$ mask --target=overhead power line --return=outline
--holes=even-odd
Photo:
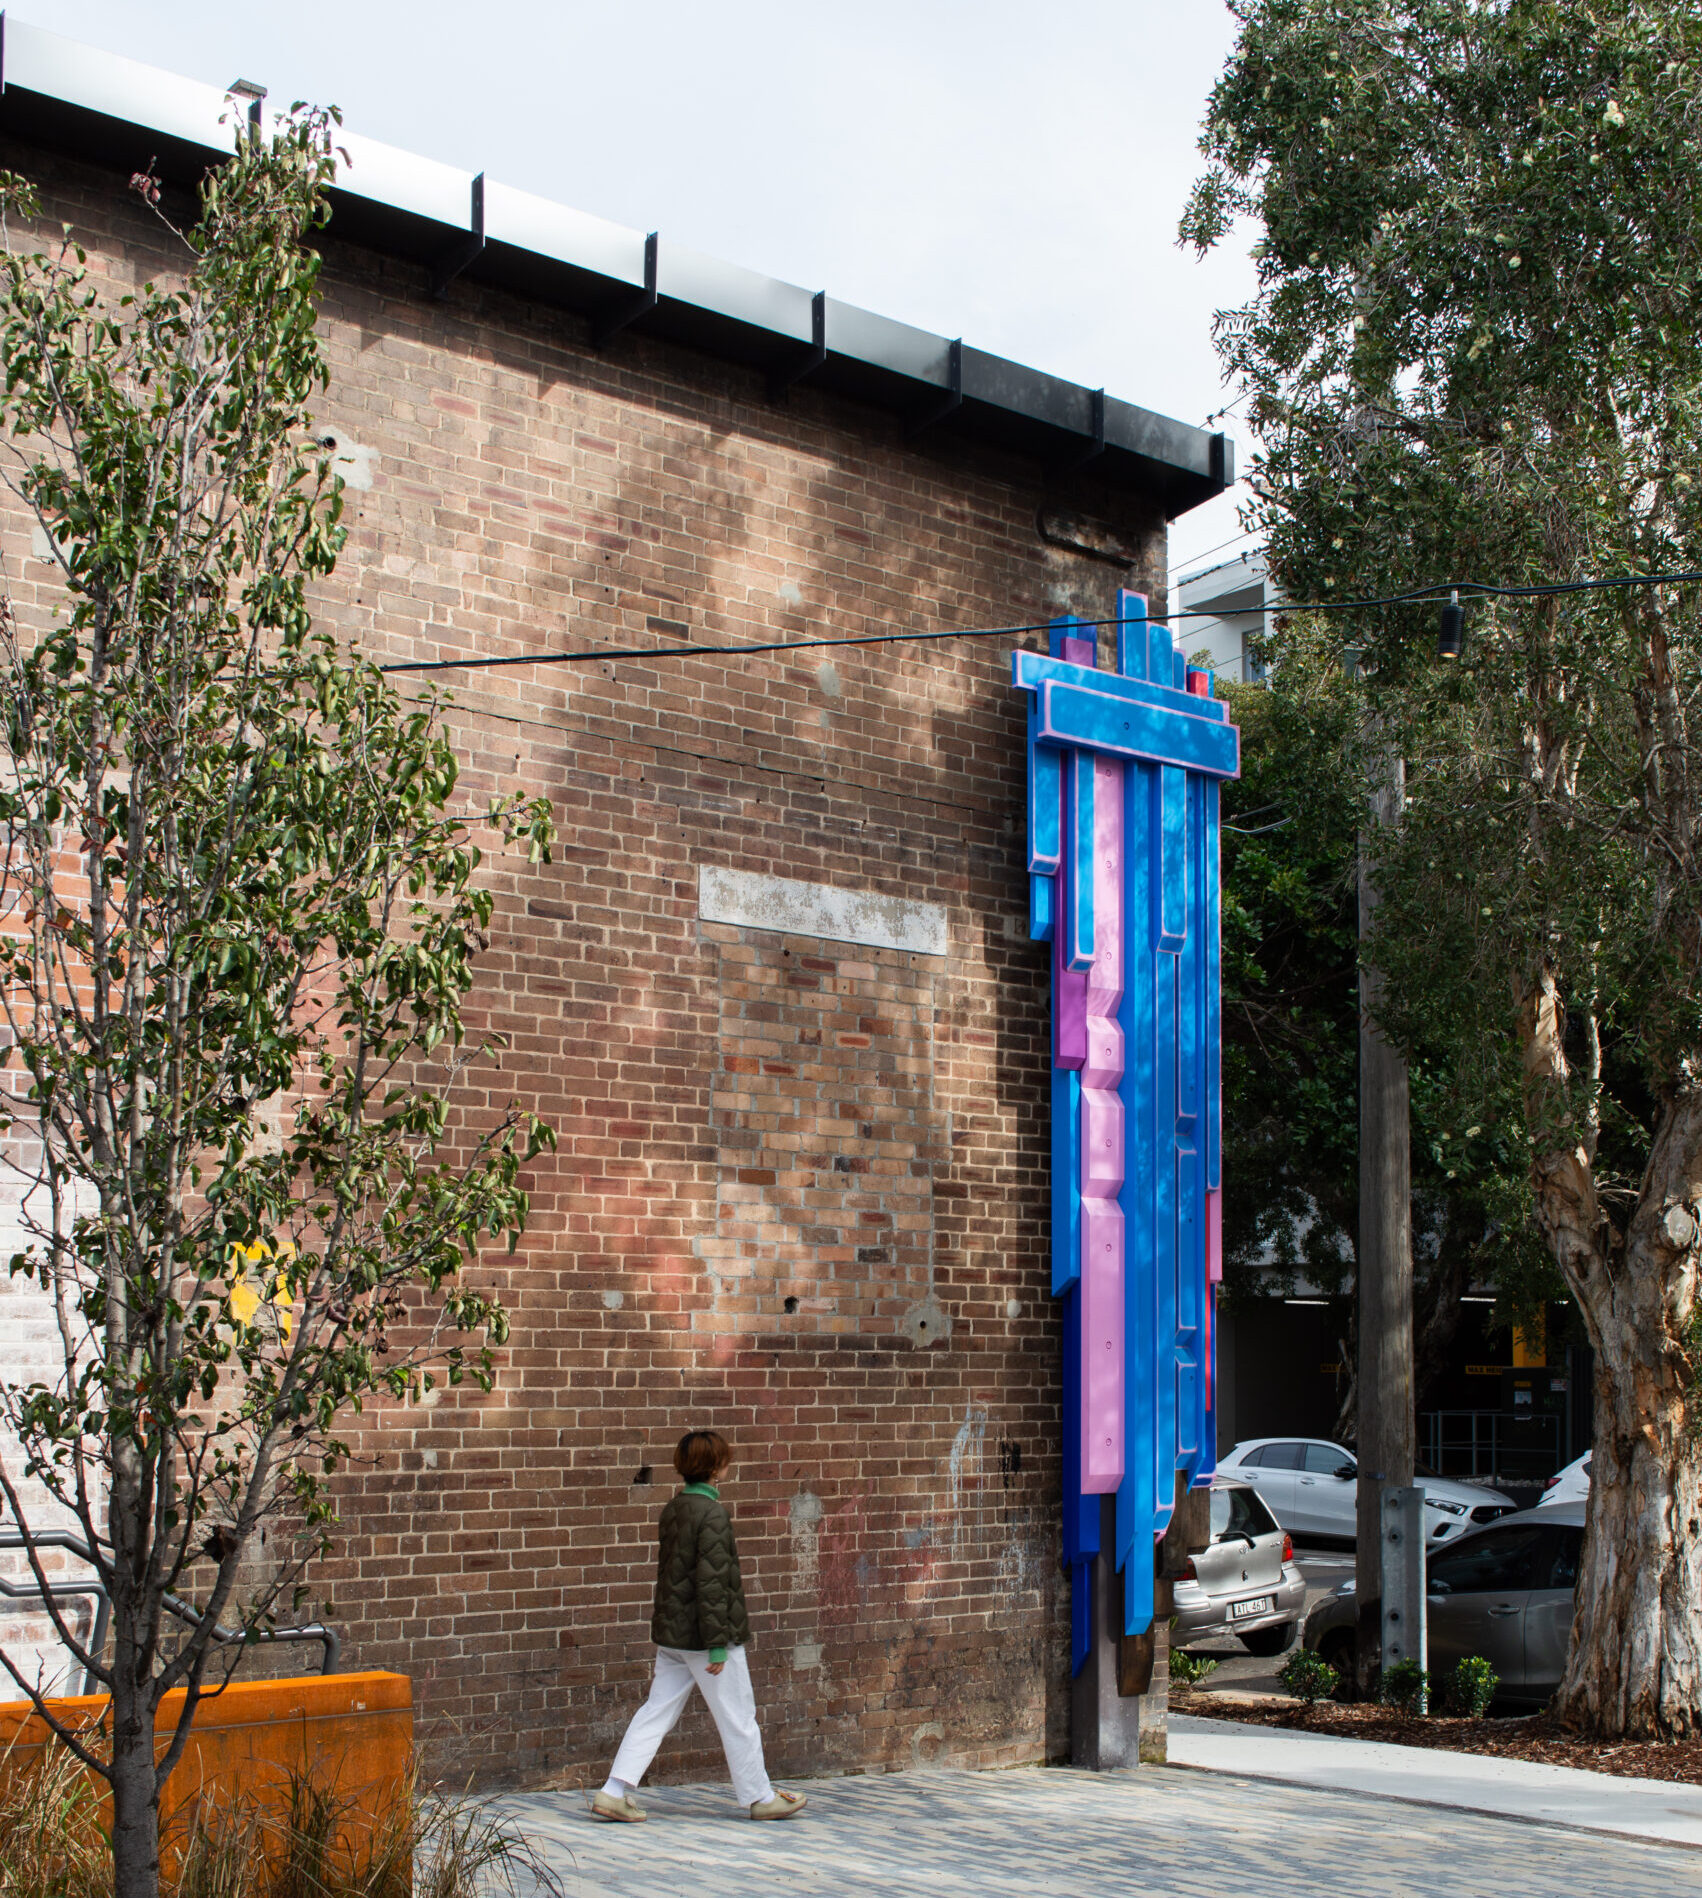
[[[1175,574],[1204,560],[1215,554],[1261,533],[1263,529],[1255,528],[1241,533],[1187,558],[1170,564],[1167,572]],[[1261,551],[1254,548],[1250,553]]]
[[[1052,630],[1054,620],[995,627],[914,632],[892,631],[859,635],[733,645],[686,645],[644,648],[591,647],[576,651],[389,662],[378,667],[384,673],[487,669],[524,665],[582,664],[630,660],[733,658],[858,646],[932,642],[950,639],[1009,638]],[[1628,575],[1560,582],[1507,585],[1467,580],[1441,582],[1386,596],[1307,602],[1270,602],[1264,610],[1276,613],[1349,611],[1427,602],[1443,596],[1474,595],[1481,597],[1530,598],[1603,590],[1702,582],[1702,571],[1645,575]],[[1203,609],[1144,616],[1159,624],[1223,617]],[[1097,628],[1128,623],[1124,615],[1073,621],[1077,626]]]

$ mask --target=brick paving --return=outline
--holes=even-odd
[[[526,1831],[547,1854],[568,1898],[791,1898],[795,1894],[928,1894],[928,1898],[1103,1898],[1163,1892],[1181,1898],[1295,1898],[1326,1891],[1334,1898],[1574,1898],[1612,1888],[1616,1898],[1662,1898],[1702,1887],[1702,1855],[1692,1849],[1596,1836],[1566,1828],[1174,1768],[1105,1775],[1027,1768],[988,1773],[922,1772],[805,1782],[811,1808],[796,1821],[762,1827],[745,1821],[722,1786],[646,1788],[648,1824],[618,1828],[591,1823],[580,1792],[525,1795],[510,1802]]]

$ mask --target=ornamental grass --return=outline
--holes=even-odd
[[[283,1801],[271,1807],[253,1798],[200,1802],[179,1818],[162,1841],[162,1898],[530,1898],[562,1898],[562,1888],[532,1847],[490,1800],[427,1785],[415,1771],[404,1797],[373,1816],[361,1811],[357,1800],[328,1792],[307,1774],[291,1773]],[[0,1891],[7,1898],[110,1898],[114,1873],[103,1807],[95,1782],[66,1749],[54,1746],[21,1756],[0,1752]]]

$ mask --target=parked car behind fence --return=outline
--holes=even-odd
[[[1586,1452],[1549,1479],[1536,1507],[1549,1507],[1563,1502],[1582,1501],[1587,1498],[1590,1487],[1590,1473],[1593,1452]]]
[[[1219,1461],[1219,1471],[1251,1484],[1277,1519],[1292,1535],[1356,1538],[1357,1462],[1352,1452],[1328,1440],[1269,1438],[1241,1442]],[[1515,1511],[1515,1501],[1500,1491],[1438,1477],[1426,1472],[1417,1478],[1425,1493],[1428,1545],[1433,1546]]]
[[[1475,1655],[1487,1659],[1499,1677],[1498,1700],[1543,1705],[1558,1688],[1566,1663],[1584,1528],[1584,1503],[1574,1500],[1516,1513],[1430,1553],[1427,1564],[1427,1665],[1434,1675],[1449,1671],[1462,1658]],[[1306,1618],[1303,1641],[1346,1678],[1352,1677],[1359,1604],[1351,1578],[1317,1604]]]

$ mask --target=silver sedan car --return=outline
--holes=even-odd
[[[1305,1594],[1305,1582],[1294,1562],[1290,1540],[1250,1484],[1220,1476],[1213,1480],[1210,1503],[1210,1545],[1190,1559],[1174,1585],[1172,1641],[1177,1647],[1206,1634],[1231,1633],[1254,1655],[1275,1656],[1290,1646]]]
[[[1499,1677],[1498,1700],[1544,1704],[1558,1688],[1565,1667],[1584,1530],[1584,1503],[1571,1501],[1516,1513],[1430,1554],[1427,1566],[1427,1664],[1434,1677],[1449,1673],[1460,1659],[1477,1655],[1489,1661]],[[1352,1673],[1358,1607],[1351,1579],[1315,1606],[1305,1621],[1304,1642],[1345,1676]]]
[[[1357,1461],[1352,1452],[1329,1440],[1260,1438],[1239,1443],[1217,1463],[1220,1471],[1250,1483],[1292,1534],[1355,1540],[1357,1533]],[[1514,1512],[1514,1500],[1498,1490],[1443,1478],[1420,1467],[1414,1478],[1425,1494],[1427,1542],[1432,1546]]]

